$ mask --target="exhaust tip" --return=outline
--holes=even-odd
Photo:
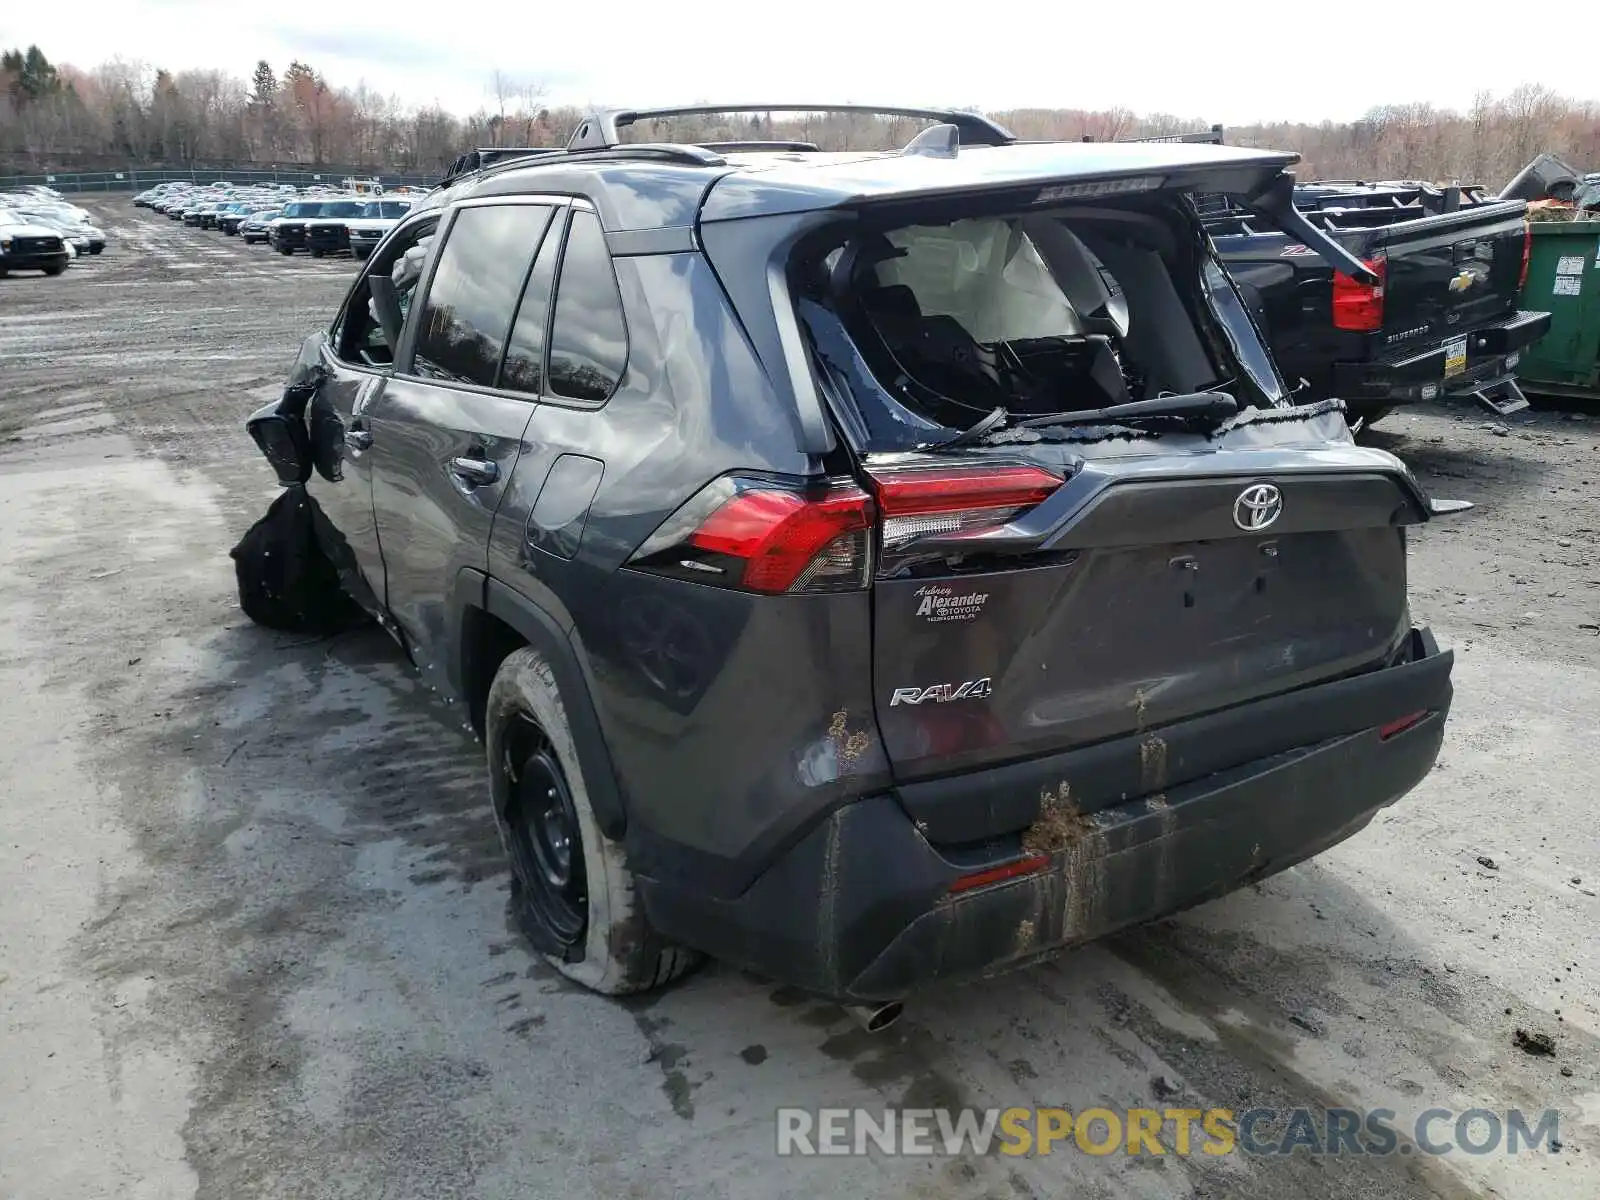
[[[902,1015],[904,1006],[902,1001],[890,1001],[876,1005],[845,1005],[845,1010],[867,1033],[879,1033],[893,1025]]]

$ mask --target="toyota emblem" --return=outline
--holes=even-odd
[[[1236,499],[1233,510],[1233,519],[1238,528],[1247,532],[1258,532],[1271,526],[1281,514],[1284,502],[1279,488],[1271,484],[1261,483],[1248,486]]]

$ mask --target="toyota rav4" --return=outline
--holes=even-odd
[[[1405,528],[1445,511],[1393,455],[1353,444],[1337,400],[1296,407],[1200,223],[1192,194],[1228,194],[1362,278],[1364,267],[1295,213],[1289,153],[1189,144],[1025,144],[973,113],[891,110],[934,121],[897,153],[824,153],[804,144],[627,145],[624,127],[704,109],[594,114],[562,151],[529,151],[444,181],[374,251],[327,330],[307,339],[282,401],[254,415],[249,429],[286,484],[308,483],[318,541],[348,592],[404,646],[426,680],[460,706],[487,745],[488,794],[508,852],[516,915],[531,942],[572,979],[610,994],[662,984],[704,952],[844,1003],[890,1005],[934,981],[974,978],[1231,891],[1347,839],[1426,776],[1442,741],[1453,660],[1408,614]]]

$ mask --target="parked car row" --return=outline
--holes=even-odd
[[[213,229],[249,244],[266,244],[285,257],[303,250],[316,259],[346,253],[359,260],[367,257],[385,234],[408,212],[413,201],[409,195],[386,195],[374,185],[356,185],[363,190],[299,189],[287,184],[239,186],[227,183],[200,185],[178,183],[160,185],[134,197],[134,204],[159,212],[192,228]]]
[[[55,189],[34,185],[0,193],[0,277],[14,270],[39,270],[48,275],[59,275],[77,256],[102,254],[107,238],[87,210],[67,202]]]

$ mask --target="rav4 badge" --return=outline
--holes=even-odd
[[[992,681],[989,676],[955,685],[948,683],[924,687],[894,688],[890,706],[915,705],[930,701],[937,703],[988,697],[992,692]]]

